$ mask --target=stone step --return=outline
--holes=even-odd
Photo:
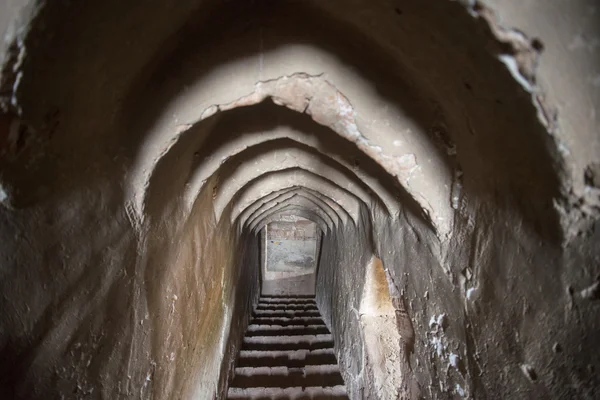
[[[286,304],[299,305],[316,305],[316,301],[312,299],[290,298],[285,298],[265,299],[261,298],[258,303],[260,305]]]
[[[330,386],[343,385],[344,383],[337,365],[308,365],[304,367],[289,367],[285,366],[265,367],[241,367],[235,369],[235,375],[231,387],[245,388],[254,387],[277,387],[284,388],[289,387]]]
[[[302,335],[280,336],[261,336],[245,337],[243,341],[242,350],[297,350],[302,349],[313,350],[327,348],[333,348],[333,339],[331,334],[323,334],[321,335]]]
[[[317,306],[313,304],[280,304],[271,303],[267,304],[261,304],[257,305],[256,310],[302,310],[309,311],[318,310]]]
[[[267,317],[285,317],[289,318],[302,317],[320,317],[321,313],[317,310],[311,310],[307,311],[303,310],[256,310],[253,312],[253,316],[258,318]]]
[[[286,326],[274,325],[249,325],[245,336],[274,336],[297,335],[329,334],[330,332],[326,325],[323,324],[319,325],[290,325]]]
[[[253,317],[250,322],[251,325],[274,325],[283,326],[300,325],[304,326],[315,325],[324,325],[324,321],[319,317],[296,317],[292,318],[284,317]]]
[[[239,355],[237,367],[279,366],[298,367],[303,367],[306,365],[331,364],[338,364],[332,347],[327,349],[305,350],[266,351],[252,350],[242,350]]]
[[[312,400],[348,400],[347,394],[344,386],[339,385],[332,387],[305,387],[277,388],[230,388],[228,394],[228,399],[235,400]]]
[[[254,311],[239,353],[234,376],[229,389],[227,399],[296,400],[335,400],[348,399],[333,347],[333,339],[321,316],[313,296],[262,296]]]
[[[264,299],[283,299],[296,298],[311,299],[315,299],[315,295],[306,295],[299,294],[295,295],[263,295],[259,298]]]

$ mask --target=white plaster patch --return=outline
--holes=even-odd
[[[453,182],[452,186],[451,195],[451,203],[452,207],[454,210],[458,210],[460,205],[460,200],[462,192],[462,184],[459,179],[457,179]]]
[[[475,287],[471,287],[473,288],[469,288],[466,292],[466,296],[470,301],[473,295],[477,290],[477,288]]]
[[[437,337],[434,336],[431,340],[430,338],[430,343],[435,351],[438,357],[442,358],[445,347],[442,342],[441,338]]]
[[[176,126],[176,131],[175,129],[176,134],[180,134],[186,131],[192,127],[192,125],[190,124],[181,124]]]
[[[8,199],[8,195],[4,188],[0,185],[0,202],[3,202]]]
[[[19,53],[16,61],[12,68],[13,71],[16,75],[12,87],[11,99],[10,100],[11,104],[16,110],[18,115],[21,115],[22,111],[21,107],[19,105],[17,93],[21,82],[23,78],[23,74],[20,70],[26,55],[26,48],[24,42],[25,32],[21,31],[19,33],[16,41]]]
[[[508,69],[511,74],[515,79],[527,92],[531,93],[534,91],[534,87],[530,83],[521,73],[519,70],[518,64],[515,58],[512,55],[504,54],[498,57],[501,62],[503,62]]]
[[[435,315],[430,318],[429,325],[430,329],[436,325],[440,327],[443,327],[445,323],[447,318],[447,314],[443,313],[436,317]]]
[[[532,366],[528,364],[521,364],[520,368],[524,375],[532,382],[536,381],[537,379],[537,374]]]
[[[570,155],[570,152],[567,146],[561,141],[559,141],[557,146],[560,153],[566,156]]]
[[[23,74],[20,70],[16,76],[13,85],[12,90],[11,101],[11,105],[16,109],[18,114],[20,115],[22,111],[21,108],[18,103],[17,92],[20,84],[22,80]]]
[[[458,369],[459,356],[453,353],[450,353],[449,358],[449,365],[457,369]]]
[[[172,308],[171,313],[173,314],[175,311],[175,303],[177,300],[178,299],[177,295],[174,294],[172,297]]]
[[[432,328],[436,323],[436,319],[435,315],[431,317],[429,323],[429,327]]]
[[[595,283],[584,289],[580,292],[581,297],[585,299],[589,299],[598,298],[600,294],[600,282],[595,282]]]

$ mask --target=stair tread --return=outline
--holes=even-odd
[[[253,324],[250,324],[248,327],[249,330],[264,329],[269,329],[276,330],[298,328],[323,328],[323,327],[327,328],[328,327],[324,324],[320,324],[304,325],[301,324],[297,325],[289,325],[285,327],[278,325]]]
[[[333,340],[331,334],[324,334],[322,335],[301,335],[279,336],[255,336],[245,337],[243,341],[242,348],[244,350],[283,350],[304,349],[333,348]]]
[[[316,302],[314,299],[302,298],[268,298],[266,299],[263,298],[259,299],[259,304],[315,304],[316,306]]]
[[[253,325],[278,325],[282,326],[297,325],[324,325],[324,322],[321,317],[253,317],[250,322]]]
[[[279,335],[283,336],[293,334],[329,334],[330,332],[326,325],[290,325],[286,326],[274,325],[253,325],[248,326],[246,336],[268,336]]]
[[[313,354],[318,355],[330,354],[334,354],[334,348],[330,348],[326,349],[322,349],[308,350],[304,349],[296,350],[280,350],[276,351],[262,350],[240,350],[240,356],[265,356],[263,357],[271,356],[273,357],[281,355],[290,356],[296,356]]]
[[[256,310],[253,312],[253,316],[258,317],[318,317],[322,316],[318,310]]]
[[[297,367],[302,367],[308,364],[338,364],[336,359],[333,348],[326,348],[322,349],[315,349],[311,350],[307,349],[283,350],[244,350],[240,351],[237,366],[240,367],[280,366]]]
[[[269,387],[243,388],[229,388],[228,399],[294,399],[298,400],[311,399],[348,399],[344,385],[337,385],[330,387],[291,387],[287,388]]]
[[[258,387],[291,387],[300,386],[304,387],[315,386],[321,386],[325,387],[343,384],[343,379],[336,364],[329,364],[327,365],[309,365],[302,367],[275,366],[271,367],[244,367],[235,369],[235,375],[231,387],[239,387],[243,388]]]
[[[304,335],[273,336],[259,336],[245,337],[243,342],[277,343],[294,343],[308,341],[331,341],[333,340],[332,336],[329,332],[328,334]]]
[[[264,303],[260,304],[260,302],[257,306],[260,310],[261,308],[268,309],[311,309],[318,310],[318,307],[314,304],[294,304],[268,303]]]
[[[319,365],[307,365],[303,367],[272,366],[250,367],[239,367],[235,368],[235,375],[244,375],[248,376],[255,375],[267,375],[272,376],[277,375],[286,376],[293,370],[301,370],[305,375],[318,374],[339,374],[340,372],[337,364],[323,364]]]
[[[280,400],[305,400],[348,399],[333,347],[333,336],[324,322],[313,296],[262,296],[254,311],[240,350],[227,398],[231,399]]]

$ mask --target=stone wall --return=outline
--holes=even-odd
[[[394,396],[379,384],[381,371],[368,347],[370,330],[360,311],[371,259],[382,260],[403,351],[401,396],[435,398],[595,398],[598,391],[599,275],[598,219],[600,210],[598,111],[599,11],[594,0],[470,1],[267,1],[157,0],[142,4],[114,0],[81,2],[9,0],[0,6],[0,244],[0,389],[7,398],[209,398],[222,396],[258,289],[260,257],[257,231],[290,213],[312,220],[323,234],[317,281],[318,304],[335,337],[337,353],[352,399]]]

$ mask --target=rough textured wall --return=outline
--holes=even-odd
[[[407,211],[400,214],[396,220],[391,220],[375,215],[374,232],[377,251],[387,272],[391,295],[397,298],[398,318],[398,327],[401,337],[400,346],[408,366],[404,364],[404,372],[418,383],[419,390],[425,398],[479,398],[469,391],[472,377],[471,371],[465,371],[465,354],[473,355],[461,327],[462,309],[461,293],[454,289],[451,283],[452,278],[445,274],[440,255],[439,242],[428,226],[419,218]],[[448,335],[454,339],[451,346],[448,345]],[[411,393],[406,391],[406,398],[417,398],[407,395]]]
[[[558,248],[528,229],[518,214],[501,214],[482,205],[469,219],[457,217],[455,235],[448,245],[441,244],[427,225],[408,212],[402,213],[396,221],[375,213],[373,237],[387,272],[391,293],[397,299],[398,329],[401,339],[398,345],[407,361],[402,370],[405,375],[403,396],[415,399],[419,392],[426,398],[496,398],[500,395],[512,398],[595,398],[600,386],[595,370],[599,362],[597,351],[599,280],[594,268],[599,258],[596,229],[572,242],[564,249]],[[332,328],[352,398],[376,398],[372,368],[366,361],[364,333],[357,322],[369,242],[362,225],[355,230],[351,228],[325,238],[317,285],[319,305]],[[412,378],[418,383],[418,389],[410,384]]]
[[[358,226],[350,225],[339,229],[324,236],[322,244],[322,250],[318,267],[316,289],[318,306],[324,320],[333,334],[337,358],[341,368],[349,396],[354,399],[371,398],[376,398],[371,375],[365,357],[364,340],[360,326],[360,320],[359,309],[367,265],[372,256],[372,247],[370,239],[370,223],[367,210],[363,208]]]
[[[166,213],[159,221],[151,234],[159,238],[159,243],[148,243],[143,253],[152,263],[145,273],[147,284],[148,310],[155,313],[153,329],[155,336],[153,340],[154,351],[144,355],[135,363],[142,366],[146,361],[156,365],[156,382],[152,387],[154,395],[160,398],[180,397],[185,398],[210,398],[220,395],[224,389],[254,302],[259,290],[258,263],[258,240],[255,236],[246,234],[239,237],[226,218],[216,223],[212,203],[212,192],[206,189],[198,199],[189,217],[183,217],[180,208],[173,208],[176,212]],[[165,306],[163,298],[169,300]]]
[[[45,399],[49,396],[68,398],[163,397],[196,395],[211,396],[216,392],[222,358],[226,349],[228,361],[236,354],[237,333],[244,331],[253,293],[257,293],[258,242],[254,239],[238,241],[227,224],[216,226],[210,204],[210,194],[199,200],[191,218],[184,222],[175,218],[157,218],[157,222],[138,231],[132,227],[113,187],[92,181],[68,198],[57,198],[18,212],[2,209],[2,226],[9,228],[2,231],[2,314],[1,347],[3,362],[0,392],[7,398]],[[229,326],[233,319],[233,333],[230,337]]]
[[[144,138],[124,135],[113,141],[105,132],[119,132],[119,105],[127,86],[123,79],[109,90],[103,78],[120,69],[116,64],[102,68],[107,52],[98,57],[80,53],[82,43],[89,39],[84,26],[78,25],[81,42],[69,40],[70,33],[55,26],[46,45],[39,45],[53,66],[42,73],[44,61],[33,56],[31,87],[22,92],[19,109],[11,107],[11,97],[3,97],[3,112],[1,141],[3,182],[0,188],[1,288],[0,345],[1,358],[0,397],[21,399],[76,398],[212,398],[224,388],[252,303],[253,293],[258,293],[257,254],[251,235],[237,236],[226,218],[216,224],[211,189],[205,189],[189,211],[173,189],[180,181],[170,178],[177,174],[177,155],[163,163],[161,172],[150,185],[145,221],[134,218],[125,196],[130,187],[124,183],[131,165],[131,153]],[[61,5],[56,9],[40,8],[39,18],[59,20]],[[3,70],[3,84],[14,77],[12,68]],[[8,55],[10,65],[19,53],[17,45]],[[109,7],[99,14],[97,23],[114,11]],[[15,121],[23,127],[14,138]],[[27,123],[15,115],[24,110]],[[116,37],[109,34],[103,38],[107,44]],[[157,27],[152,31],[159,37],[164,31]],[[30,36],[26,45],[35,48]],[[88,81],[88,72],[97,77]],[[57,80],[48,79],[47,72]]]
[[[427,397],[596,397],[597,348],[599,271],[597,236],[600,196],[597,123],[598,105],[598,11],[593,1],[407,1],[245,2],[241,1],[63,2],[11,0],[0,7],[2,26],[0,96],[0,184],[2,307],[0,344],[7,360],[4,386],[35,398],[52,392],[75,397],[86,391],[90,397],[139,396],[199,393],[209,396],[225,384],[226,373],[216,383],[220,348],[226,348],[221,371],[228,371],[244,319],[240,316],[228,337],[228,312],[243,315],[252,301],[252,287],[229,286],[256,281],[251,271],[235,268],[232,250],[253,259],[252,231],[237,239],[238,227],[256,228],[280,211],[302,212],[330,233],[324,241],[319,301],[336,337],[341,362],[355,397],[370,391],[360,346],[351,347],[360,331],[353,309],[359,307],[365,265],[374,249],[386,268],[412,370]],[[253,208],[260,200],[288,189],[297,191],[287,197]],[[208,338],[193,349],[195,320]],[[200,306],[178,315],[183,298]],[[195,374],[189,367],[201,360],[208,363]]]
[[[129,367],[127,360],[136,355],[145,316],[144,308],[136,300],[138,283],[143,277],[137,271],[144,262],[137,254],[137,239],[123,209],[118,207],[108,182],[94,184],[65,198],[60,196],[19,212],[4,208],[0,209],[2,221],[0,256],[2,270],[0,306],[3,311],[0,317],[0,349],[2,356],[0,391],[5,398],[30,399],[45,399],[50,392],[73,398],[89,395],[100,396],[116,393],[139,392],[147,371],[135,366]],[[121,377],[135,374],[129,384]],[[81,244],[81,237],[89,239]]]
[[[446,245],[439,245],[428,228],[411,215],[403,215],[399,221],[380,220],[376,224],[377,250],[390,274],[392,288],[405,299],[406,310],[414,329],[414,343],[410,343],[410,364],[426,398],[495,398],[499,396],[510,398],[593,398],[598,395],[600,383],[595,372],[600,360],[594,350],[598,345],[598,280],[597,261],[599,257],[596,228],[561,249],[530,229],[517,213],[503,213],[480,204],[468,217],[457,217],[453,239]]]

